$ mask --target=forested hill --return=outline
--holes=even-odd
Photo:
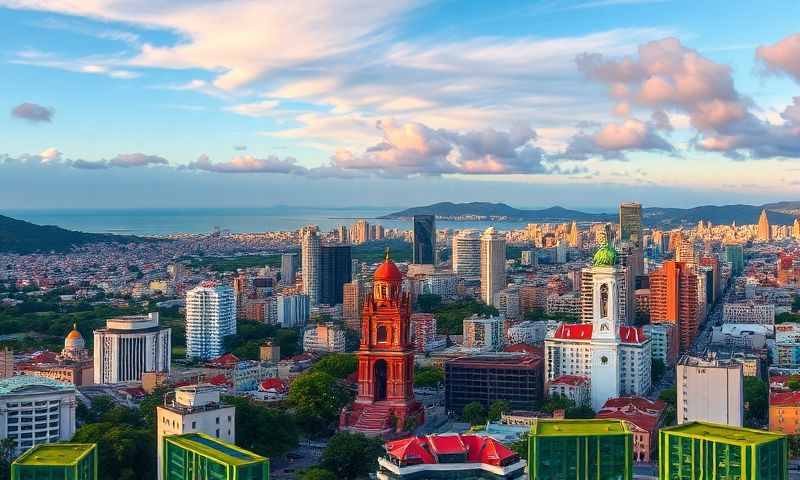
[[[0,252],[26,253],[43,252],[67,252],[73,247],[93,243],[125,243],[145,241],[150,240],[139,237],[105,234],[88,233],[73,231],[54,226],[42,226],[5,216],[0,215]]]

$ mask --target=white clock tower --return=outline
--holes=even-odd
[[[620,321],[618,307],[619,303],[621,270],[616,264],[616,251],[610,245],[605,245],[595,254],[592,269],[593,293],[593,324],[591,344],[592,352],[591,387],[593,410],[598,411],[609,398],[620,397],[621,388],[620,371],[620,348],[621,342],[619,334]]]

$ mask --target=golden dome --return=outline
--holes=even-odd
[[[76,324],[73,324],[73,330],[69,332],[68,336],[67,334],[65,341],[66,340],[70,341],[83,340],[83,338],[81,334],[77,329]]]

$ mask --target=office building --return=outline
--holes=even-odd
[[[350,329],[356,332],[360,331],[360,321],[362,301],[361,283],[357,280],[353,280],[343,285],[343,293],[342,314],[345,325]]]
[[[480,277],[481,273],[481,233],[477,230],[468,229],[459,231],[453,238],[452,244],[452,270],[461,277]]]
[[[74,385],[63,383],[47,378],[29,375],[20,375],[0,380],[0,439],[12,439],[15,443],[14,456],[36,445],[68,441],[73,437],[76,429],[76,390]]]
[[[98,476],[98,458],[96,444],[59,443],[61,444],[40,444],[30,449],[14,461],[11,466],[10,480],[97,480],[104,477]]]
[[[481,243],[481,297],[484,303],[488,305],[494,305],[494,295],[499,291],[506,288],[506,273],[505,269],[506,251],[506,243],[505,236],[496,231],[495,227],[489,227],[484,232],[480,239]]]
[[[386,455],[378,458],[378,471],[376,475],[378,480],[387,480],[442,479],[459,478],[467,480],[508,480],[525,478],[525,462],[512,450],[490,437],[467,434],[444,434],[419,437],[410,437],[388,442],[384,445]]]
[[[757,240],[761,242],[768,242],[772,241],[772,237],[771,226],[770,226],[767,213],[763,208],[759,217],[757,228]]]
[[[435,215],[413,215],[413,222],[412,263],[417,264],[436,264],[436,234]]]
[[[499,352],[495,353],[474,354],[447,361],[444,366],[445,372],[445,408],[449,411],[461,413],[466,405],[472,402],[479,402],[486,409],[496,400],[505,400],[515,409],[528,409],[543,398],[544,385],[543,376],[543,360],[539,354]]]
[[[233,290],[229,287],[215,284],[211,282],[206,282],[186,293],[186,354],[188,358],[208,359],[218,357],[224,353],[223,337],[236,333],[236,314]]]
[[[350,239],[351,243],[356,244],[360,244],[368,242],[371,240],[370,236],[371,232],[369,223],[365,219],[361,219],[351,226],[350,232]]]
[[[303,352],[329,353],[340,353],[346,351],[346,336],[344,330],[332,323],[321,323],[305,330],[303,337]]]
[[[198,384],[179,387],[165,395],[163,405],[156,406],[157,448],[158,478],[163,480],[164,438],[168,436],[191,433],[202,433],[235,444],[235,407],[222,403],[220,387],[208,384]]]
[[[157,311],[144,316],[125,316],[107,320],[105,328],[94,331],[94,384],[110,384],[124,382],[139,382],[144,372],[162,372],[169,373],[171,361],[171,328],[159,326],[159,317]],[[187,347],[189,342],[188,309],[187,305]]]
[[[494,300],[494,306],[497,308],[500,315],[509,321],[513,321],[518,320],[521,316],[519,290],[516,288],[506,288],[496,293]]]
[[[298,263],[298,255],[295,253],[284,253],[281,257],[281,282],[285,285],[294,285],[296,281],[296,274]]]
[[[269,467],[267,458],[255,454],[230,443],[202,433],[187,433],[187,434],[168,436],[163,439],[163,451],[164,459],[162,469],[162,480],[196,480],[200,478],[219,480],[269,480]],[[198,472],[203,472],[202,478]]]
[[[743,249],[742,245],[738,244],[729,244],[725,246],[725,251],[726,261],[732,264],[732,270],[734,275],[740,275],[744,270],[744,260]]]
[[[711,281],[707,283],[710,287],[707,292],[706,302],[709,306],[715,304],[718,300],[722,291],[721,276],[721,272],[718,258],[714,256],[703,256],[700,260],[700,265],[703,267],[708,267],[710,270]]]
[[[349,237],[349,233],[346,225],[338,225],[336,232],[336,236],[339,243],[345,244],[350,243]]]
[[[686,355],[677,364],[677,419],[679,424],[698,421],[707,422],[739,427],[743,426],[743,370],[740,364],[731,360],[705,359]]]
[[[596,480],[600,479],[633,480],[633,435],[625,421],[604,419],[580,420],[559,420],[537,419],[532,426],[529,441],[528,467],[530,480],[553,480],[557,479]]]
[[[764,325],[775,325],[775,305],[752,302],[740,302],[738,303],[725,303],[723,306],[723,323],[730,323],[757,324]]]
[[[670,323],[655,323],[642,326],[643,333],[651,342],[651,348],[652,358],[660,360],[667,366],[671,366],[675,364],[679,357],[679,341],[676,326]]]
[[[284,294],[277,297],[277,323],[286,328],[301,328],[305,326],[310,314],[310,305],[309,296],[305,294]]]
[[[345,284],[351,281],[352,276],[351,245],[325,245],[320,247],[319,254],[319,268],[318,273],[320,277],[318,281],[319,289],[318,303],[326,305],[335,305],[343,303],[343,288]]]
[[[697,480],[788,480],[788,441],[785,435],[760,430],[740,428],[704,422],[693,422],[660,429],[659,436],[659,478],[666,479]]]
[[[489,352],[501,350],[504,344],[505,319],[500,316],[483,316],[476,314],[471,315],[473,316],[463,319],[463,350],[479,352]]]
[[[654,401],[643,397],[621,397],[609,399],[601,408],[594,418],[607,419],[617,419],[627,423],[633,435],[634,453],[634,462],[650,463],[656,451],[658,443],[658,431],[663,425],[667,404],[659,399]]]
[[[626,242],[631,244],[636,248],[640,248],[643,246],[642,241],[642,225],[641,204],[635,203],[622,203],[619,208],[620,238],[620,243]]]
[[[303,234],[301,241],[303,291],[308,297],[311,306],[317,305],[320,301],[321,288],[320,283],[320,251],[321,247],[319,234],[316,228],[307,228]]]
[[[688,350],[698,331],[700,316],[698,305],[698,279],[693,267],[683,262],[665,261],[660,269],[650,273],[650,323],[671,323],[676,325],[681,351]]]

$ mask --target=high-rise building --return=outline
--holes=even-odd
[[[481,245],[481,299],[488,305],[494,305],[494,294],[506,287],[506,273],[505,269],[506,251],[506,243],[505,236],[501,234],[493,227],[489,227],[484,232],[480,239]]]
[[[479,230],[469,229],[459,231],[453,238],[452,253],[452,268],[454,272],[463,277],[480,277],[481,273],[481,236]]]
[[[641,249],[643,245],[642,242],[642,225],[641,204],[637,203],[624,203],[619,206],[620,242],[630,243],[634,248]]]
[[[296,273],[298,262],[298,255],[295,253],[284,253],[281,257],[281,282],[285,285],[293,285],[296,280]]]
[[[211,282],[206,282],[195,288],[188,291],[186,295],[186,352],[187,358],[209,359],[217,357],[224,353],[223,337],[236,333],[236,314],[233,290],[229,286],[216,285]]]
[[[346,326],[356,332],[360,331],[361,298],[361,283],[357,280],[343,284],[343,294],[342,315]]]
[[[792,237],[795,239],[800,239],[800,219],[796,218],[795,219],[792,228]]]
[[[163,405],[156,406],[157,452],[158,478],[163,480],[164,438],[168,436],[186,433],[202,433],[235,444],[235,407],[221,402],[220,388],[209,384],[198,384],[179,387],[165,395]]]
[[[319,294],[318,303],[326,305],[335,305],[343,303],[343,285],[351,281],[352,277],[351,245],[322,245],[319,251],[319,268],[318,273],[320,277],[318,281],[319,287]]]
[[[413,248],[412,263],[417,264],[436,264],[436,227],[434,215],[413,215]]]
[[[316,326],[312,326],[305,330],[303,337],[303,352],[330,353],[341,353],[346,351],[346,338],[345,331],[340,327],[333,323],[318,323]]]
[[[320,251],[321,247],[319,233],[315,228],[309,228],[304,233],[301,241],[302,259],[303,292],[307,295],[311,306],[317,305],[320,300],[321,289],[320,282]]]
[[[14,461],[11,466],[10,480],[97,480],[104,477],[98,476],[98,458],[96,444],[58,443],[60,444],[40,444],[30,449]]]
[[[574,248],[582,248],[581,239],[581,235],[577,225],[576,221],[573,221],[570,226],[567,237],[569,245],[569,247]]]
[[[347,226],[343,225],[339,225],[337,229],[337,238],[338,242],[343,244],[350,243],[349,235],[348,231]]]
[[[725,246],[726,261],[731,263],[732,267],[732,271],[733,275],[740,275],[744,270],[744,260],[743,249],[742,245],[738,244],[729,244]]]
[[[676,251],[675,260],[692,266],[697,265],[699,257],[693,241],[681,236],[679,244],[677,246]]]
[[[677,416],[678,424],[696,421],[708,422],[739,427],[743,426],[743,372],[741,364],[732,360],[706,359],[684,355],[677,365]]]
[[[219,480],[268,480],[269,470],[268,459],[224,441],[202,433],[185,433],[187,434],[167,436],[163,440],[163,451],[162,480],[194,480],[201,478]]]
[[[369,223],[365,219],[361,219],[351,226],[350,232],[350,241],[354,244],[360,244],[368,242],[371,240],[370,235],[371,232]]]
[[[169,373],[171,360],[171,328],[159,326],[159,314],[154,312],[144,316],[125,316],[107,320],[106,327],[94,331],[94,384],[110,384],[123,382],[140,381],[144,372],[160,372]],[[188,324],[187,326],[187,345],[188,343]]]
[[[0,379],[7,378],[13,376],[14,372],[14,362],[13,351],[5,346],[0,352]]]
[[[761,242],[770,242],[772,239],[772,235],[771,228],[766,210],[763,208],[759,217],[757,229],[757,239]]]
[[[310,314],[310,304],[308,295],[302,294],[282,294],[277,297],[276,307],[277,309],[277,323],[286,328],[296,328],[305,326]]]
[[[718,300],[720,296],[722,288],[721,282],[719,260],[714,256],[705,256],[700,259],[700,265],[703,266],[710,267],[711,277],[710,288],[708,290],[707,303],[710,305],[715,304]]]
[[[698,295],[698,278],[693,268],[683,262],[667,261],[660,268],[650,274],[650,317],[651,323],[669,322],[677,326],[681,351],[688,350],[698,331],[699,320]]]

